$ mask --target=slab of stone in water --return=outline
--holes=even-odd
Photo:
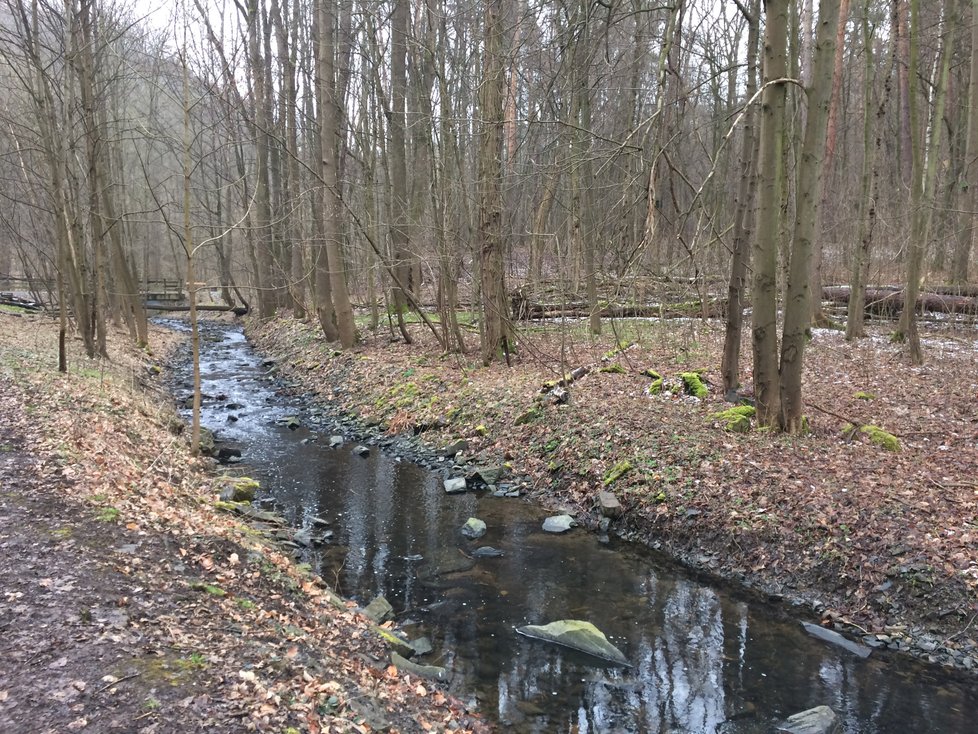
[[[610,643],[602,632],[590,622],[577,620],[560,620],[543,626],[529,625],[517,628],[517,632],[525,636],[550,642],[583,652],[606,661],[624,666],[630,666],[623,653]]]
[[[839,724],[837,716],[831,708],[823,705],[793,715],[777,726],[776,731],[780,734],[836,734],[839,730]]]
[[[572,516],[564,514],[546,518],[542,527],[544,531],[554,533],[562,533],[568,531],[577,524]]]

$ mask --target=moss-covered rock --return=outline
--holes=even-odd
[[[876,395],[872,393],[862,391],[858,391],[854,394],[854,398],[867,401],[872,401],[876,399]]]
[[[608,641],[606,636],[590,622],[578,620],[561,620],[545,625],[528,625],[517,628],[517,632],[525,636],[565,646],[622,666],[630,666],[623,653]]]
[[[682,381],[685,392],[698,398],[703,399],[707,397],[709,393],[707,386],[703,381],[699,373],[695,371],[681,373],[680,378]]]
[[[645,369],[641,374],[652,379],[652,381],[647,390],[650,395],[657,395],[662,393],[664,379],[662,375],[656,371],[651,369]]]
[[[625,374],[626,372],[625,368],[619,363],[616,363],[599,368],[599,372],[605,373],[618,374]]]
[[[859,429],[861,433],[868,435],[872,443],[881,447],[888,451],[899,452],[901,449],[900,443],[896,436],[874,425],[864,425]]]
[[[221,480],[222,487],[220,495],[220,499],[225,502],[242,503],[253,502],[256,492],[260,485],[258,481],[248,477],[241,477],[223,476]]]
[[[523,425],[528,424],[542,417],[543,414],[539,407],[534,406],[521,413],[514,421],[514,425]]]
[[[605,475],[602,483],[607,486],[613,483],[626,473],[632,470],[633,466],[630,461],[624,460],[615,464]]]
[[[733,432],[749,432],[751,425],[751,419],[756,415],[756,407],[748,405],[740,405],[713,414],[713,418],[723,423],[725,430]]]

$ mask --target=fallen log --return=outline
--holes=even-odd
[[[9,293],[0,293],[0,305],[10,306],[33,312],[40,311],[44,308],[41,303],[19,297]]]
[[[956,295],[948,295],[932,292],[924,292],[917,297],[916,307],[917,311],[951,314],[963,314],[974,315],[978,314],[978,298]],[[868,288],[865,294],[865,311],[871,314],[897,316],[903,311],[905,303],[905,293],[901,290],[886,288]],[[833,303],[847,305],[850,298],[850,291],[847,286],[823,287],[823,300]]]
[[[197,305],[195,309],[199,312],[232,312],[239,317],[248,314],[248,308],[240,306],[214,305]],[[144,304],[146,309],[150,310],[170,312],[189,312],[192,308],[188,305],[175,305],[166,303],[149,301]]]
[[[724,300],[713,300],[706,303],[694,302],[671,304],[622,305],[607,305],[598,310],[602,318],[701,318],[717,318],[724,315],[726,305]],[[518,302],[514,299],[513,308],[513,318],[520,320],[536,320],[560,318],[587,318],[591,312],[590,306],[578,303],[565,305]]]

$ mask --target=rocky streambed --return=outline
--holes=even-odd
[[[704,583],[647,548],[586,531],[521,499],[531,488],[525,478],[507,475],[506,466],[473,466],[451,451],[433,451],[412,438],[392,438],[294,392],[274,367],[251,350],[238,327],[210,323],[203,328],[204,425],[213,432],[229,473],[251,476],[259,481],[253,504],[236,508],[288,544],[298,559],[364,607],[380,596],[390,604],[376,619],[393,618],[392,636],[404,635],[409,644],[396,653],[427,669],[441,669],[455,694],[471,698],[486,715],[517,731],[681,731],[762,732],[799,712],[830,706],[844,732],[966,732],[978,713],[978,701],[967,684],[859,643],[811,630],[733,589]],[[628,664],[606,664],[582,652],[517,634],[517,628],[545,626],[559,620],[582,620],[597,626]],[[186,397],[186,372],[174,391],[178,400]]]

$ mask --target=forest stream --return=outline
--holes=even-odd
[[[704,583],[649,549],[612,538],[607,542],[580,528],[557,536],[540,528],[548,513],[522,499],[498,497],[483,489],[456,495],[444,492],[444,472],[415,464],[389,439],[354,435],[354,427],[287,393],[271,368],[250,347],[238,325],[202,323],[202,422],[225,446],[241,449],[243,462],[232,469],[260,480],[259,504],[286,517],[297,528],[328,535],[323,545],[303,550],[301,558],[342,594],[364,604],[381,594],[394,606],[398,626],[413,638],[429,637],[433,650],[418,662],[447,667],[453,693],[472,703],[504,732],[688,732],[761,733],[791,714],[825,704],[835,710],[846,733],[973,731],[978,717],[978,696],[966,681],[877,650],[868,659],[810,636],[797,621],[730,589]],[[594,623],[626,655],[632,667],[608,667],[583,654],[520,636],[516,626],[579,618]],[[178,369],[174,395],[182,402],[189,392],[190,366],[186,358]],[[459,531],[470,516],[486,522],[487,534],[469,541]],[[472,558],[472,551],[483,545],[503,551],[502,557]],[[344,434],[342,446],[330,447],[330,437]],[[366,457],[353,452],[358,443],[370,448]],[[174,328],[187,329],[185,321],[163,321]]]

